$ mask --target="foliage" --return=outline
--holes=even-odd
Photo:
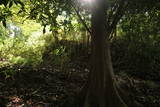
[[[90,30],[91,25],[90,21],[91,19],[91,15],[90,5],[77,2],[72,2],[72,0],[4,0],[0,2],[0,21],[2,21],[2,25],[0,27],[0,67],[11,66],[11,67],[1,73],[5,74],[6,78],[8,78],[15,74],[15,70],[11,69],[14,65],[23,66],[35,67],[41,63],[44,68],[43,64],[50,65],[53,67],[60,67],[61,70],[63,70],[67,67],[74,68],[73,70],[74,72],[77,65],[79,68],[88,73],[89,64],[90,50],[90,45],[85,46],[83,39],[87,39],[82,35],[86,35],[86,30],[92,34]],[[132,75],[146,79],[151,79],[158,80],[160,76],[160,54],[159,56],[160,50],[160,32],[159,22],[160,24],[159,16],[160,18],[159,1],[157,0],[108,0],[106,11],[107,18],[105,23],[106,31],[109,35],[113,34],[117,26],[118,32],[116,36],[112,40],[112,55],[113,65],[116,71],[124,71]],[[7,29],[7,23],[12,23],[16,25],[21,27],[23,34],[16,37],[12,38],[8,36],[9,32]],[[41,80],[46,84],[50,84],[48,81],[52,82],[56,80],[49,79],[53,76],[51,72],[41,75],[45,81]],[[157,98],[150,95],[146,97],[147,102],[156,102]],[[147,83],[148,87],[158,88],[156,83],[148,81]],[[53,36],[57,35],[59,39],[60,37],[59,41],[56,41]],[[48,73],[50,73],[52,75],[50,78],[49,76],[43,77]],[[66,77],[70,79],[70,70],[68,75]],[[34,78],[39,82],[40,79]],[[49,29],[51,32],[45,31]],[[60,77],[64,79],[63,75],[59,75],[63,77]],[[57,100],[57,93],[56,95],[55,99]],[[33,94],[39,91],[36,90]],[[41,34],[46,32],[48,34]],[[3,24],[6,28],[2,27]],[[70,64],[74,64],[71,67]],[[51,83],[52,87],[54,85]],[[36,73],[33,75],[37,75]],[[85,66],[78,66],[83,65]]]
[[[0,43],[0,55],[1,57],[0,66],[12,65],[16,64],[23,65],[30,65],[35,66],[41,62],[42,60],[42,54],[44,50],[45,40],[41,38],[44,36],[39,30],[36,30],[40,28],[40,25],[32,21],[24,21],[26,22],[22,25],[18,25],[22,27],[22,32],[25,34],[18,35],[20,36],[10,37],[8,35],[8,30],[6,29],[0,34],[4,35],[0,37],[1,42]],[[34,27],[33,29],[29,29],[32,27]],[[3,34],[6,33],[6,36]]]
[[[20,0],[3,0],[1,1],[0,2],[0,20],[5,28],[6,26],[6,22],[7,18],[13,16],[13,14],[16,14],[11,10],[14,10],[9,8],[13,8],[12,7],[14,4],[18,7],[20,4],[20,8],[18,14],[19,12],[24,10],[24,5],[22,1]]]
[[[113,53],[112,51],[113,56],[114,66],[116,69],[118,66],[118,70],[131,71],[128,73],[136,75],[142,78],[158,79],[160,75],[159,70],[160,70],[159,66],[160,62],[160,54],[159,56],[160,50],[159,48],[160,44],[160,35],[159,33],[160,27],[158,26],[159,20],[160,11],[156,11],[155,9],[152,10],[147,12],[135,14],[129,14],[124,17],[119,26],[120,26],[119,30],[121,30],[120,36],[119,36],[114,40],[112,41]],[[157,78],[155,78],[156,76],[157,74]],[[145,76],[143,75],[146,74]]]
[[[17,25],[21,26],[23,34],[27,37],[30,37],[28,36],[32,35],[33,32],[40,32],[38,33],[42,34],[40,30],[42,29],[42,26],[38,23],[37,23],[33,20],[26,20],[26,22],[25,20],[23,24],[19,24]],[[31,28],[32,28],[32,29],[31,30]]]
[[[1,41],[3,37],[5,37],[6,34],[5,29],[0,23],[0,38],[1,36],[0,41]]]
[[[41,54],[39,49],[42,45],[42,43],[41,42],[35,46],[33,44],[32,46],[28,43],[36,41],[34,40],[29,42],[27,41],[28,42],[23,41],[19,38],[14,39],[12,38],[5,38],[7,39],[3,40],[3,44],[0,44],[1,53],[0,54],[1,54],[1,58],[5,60],[5,61],[2,61],[2,64],[4,64],[4,62],[6,62],[10,65],[11,63],[11,65],[16,64],[24,65],[25,64],[33,65],[33,64],[38,62],[36,61],[41,61],[41,57],[40,59]]]

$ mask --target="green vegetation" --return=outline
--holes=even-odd
[[[120,107],[160,107],[160,93],[159,91],[160,85],[160,8],[159,10],[160,2],[157,0],[107,0],[78,0],[74,1],[70,0],[4,0],[0,2],[0,107],[12,107],[16,106],[39,107]]]
[[[31,35],[34,31],[38,31],[40,27],[40,24],[38,27],[36,23],[31,22],[28,24],[27,22],[23,24],[22,29],[22,30],[23,34],[19,35],[15,35],[15,37],[10,37],[9,34],[9,29],[3,29],[1,38],[0,48],[1,52],[0,51],[1,59],[2,60],[0,65],[2,68],[2,66],[18,64],[22,65],[26,64],[27,65],[32,65],[40,63],[42,59],[41,60],[42,54],[44,49],[45,41],[40,38],[43,38],[39,35]],[[30,30],[26,28],[32,28],[30,27],[34,27],[34,28]],[[27,31],[23,31],[24,29]],[[6,36],[3,35],[6,34]]]

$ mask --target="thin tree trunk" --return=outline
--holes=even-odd
[[[54,31],[52,31],[52,34],[54,38],[56,43],[60,41],[59,40],[56,32]]]
[[[92,56],[91,71],[89,75],[89,77],[87,93],[85,100],[84,107],[127,107],[127,106],[120,97],[115,87],[114,78],[111,59],[109,44],[109,39],[108,41],[109,35],[108,33],[106,37],[106,35],[105,31],[106,15],[105,13],[106,9],[106,0],[97,0],[97,4],[92,13],[92,21],[91,19],[92,27],[92,34],[91,38],[92,46]]]
[[[88,32],[86,32],[86,36],[87,38],[86,43],[86,47],[89,48],[90,44],[90,34],[89,36]]]

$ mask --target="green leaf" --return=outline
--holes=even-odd
[[[16,2],[21,5],[23,8],[24,6],[23,2],[20,1],[20,0]]]
[[[3,0],[1,1],[4,6],[6,7],[9,2],[9,0]]]

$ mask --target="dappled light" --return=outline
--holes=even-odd
[[[160,107],[160,25],[160,9],[158,8],[160,5],[156,0],[129,0],[105,0],[2,0],[0,3],[0,107]]]

